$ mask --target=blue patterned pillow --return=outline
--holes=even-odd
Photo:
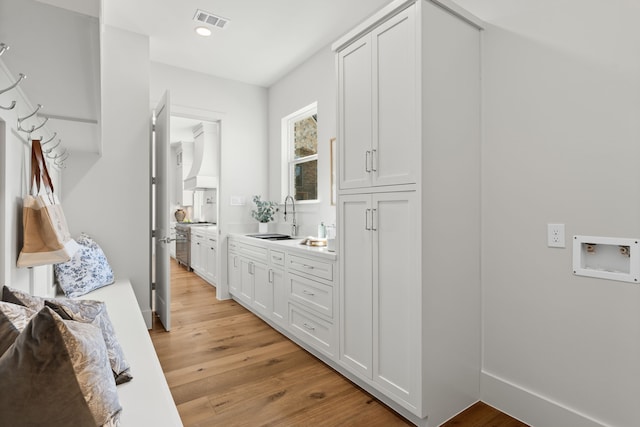
[[[71,298],[80,296],[99,288],[113,283],[114,279],[113,272],[104,253],[100,247],[92,238],[85,234],[76,240],[80,248],[69,262],[54,265],[54,270],[57,281],[66,296]]]

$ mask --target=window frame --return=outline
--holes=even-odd
[[[283,201],[289,194],[295,198],[295,167],[300,164],[316,161],[317,172],[319,175],[318,158],[318,153],[311,155],[295,159],[294,139],[295,137],[294,128],[294,124],[298,121],[313,115],[317,115],[317,101],[308,105],[283,118],[281,124],[281,133],[282,139],[281,148],[282,156],[281,179],[281,195]],[[316,187],[316,199],[302,200],[295,200],[296,204],[311,204],[320,202],[319,188],[319,178]]]

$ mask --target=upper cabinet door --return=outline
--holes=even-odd
[[[359,188],[370,186],[370,164],[372,132],[372,80],[370,35],[366,35],[338,53],[338,99],[339,135],[337,144],[340,152],[339,159],[339,175],[340,189]]]
[[[418,104],[420,98],[418,80],[418,68],[417,38],[415,18],[415,7],[412,6],[375,28],[372,33],[373,72],[372,76],[374,84],[372,94],[374,108],[372,154],[372,186],[380,186],[416,183],[421,150],[420,149],[418,129],[420,111]]]
[[[417,35],[415,17],[415,6],[411,6],[383,23],[338,53],[339,140],[339,154],[340,190],[416,183],[420,157],[419,130],[420,116],[419,102],[420,96]]]

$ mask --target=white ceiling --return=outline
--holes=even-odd
[[[150,60],[246,83],[268,87],[324,47],[329,45],[353,27],[386,5],[392,0],[93,0],[0,0],[0,41],[9,44],[12,48],[1,58],[14,75],[23,72],[29,76],[21,86],[31,102],[44,104],[41,114],[62,117],[66,119],[50,119],[46,129],[57,132],[70,152],[100,152],[99,121],[100,116],[98,16],[101,6],[105,24],[150,36]],[[456,2],[481,18],[487,18],[532,2],[525,0],[456,0]],[[227,18],[231,21],[224,30],[214,28],[212,37],[204,38],[195,34],[194,28],[200,24],[193,20],[197,8]]]
[[[109,0],[109,4],[105,8],[105,20],[108,24],[139,33],[149,35],[151,60],[221,77],[261,86],[268,87],[323,47],[327,46],[364,19],[387,4],[390,0],[190,0],[174,1],[170,0],[154,1]],[[208,12],[230,19],[230,23],[223,29],[213,28],[213,34],[207,38],[196,35],[193,29],[200,24],[192,19],[197,9],[202,9]]]

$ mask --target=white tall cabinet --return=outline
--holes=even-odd
[[[339,288],[339,363],[357,382],[417,424],[438,426],[479,399],[480,353],[480,186],[480,22],[448,1],[396,0],[332,45],[336,53],[338,88],[338,250],[340,275]]]

